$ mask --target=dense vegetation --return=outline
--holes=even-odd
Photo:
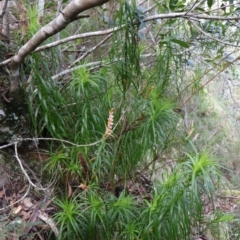
[[[206,236],[210,239],[238,239],[237,216],[216,208],[216,193],[226,184],[222,172],[229,164],[222,164],[228,154],[222,150],[224,138],[233,127],[219,129],[216,121],[222,114],[223,103],[218,103],[218,111],[211,94],[216,85],[211,85],[214,81],[219,82],[228,69],[234,75],[234,64],[238,59],[238,18],[239,10],[234,1],[223,1],[221,5],[214,1],[186,1],[182,0],[140,1],[126,1],[110,2],[85,12],[86,16],[70,24],[56,35],[48,38],[43,44],[56,42],[71,36],[76,36],[75,40],[69,40],[60,45],[49,48],[44,45],[43,50],[29,54],[20,68],[22,83],[27,99],[31,124],[31,134],[44,145],[49,157],[42,167],[42,184],[49,185],[50,177],[54,178],[54,184],[49,187],[53,190],[52,194],[43,192],[53,200],[54,212],[52,217],[58,230],[48,236],[52,239],[157,239],[189,239]],[[20,31],[12,33],[15,52],[47,23],[71,1],[58,1],[63,5],[57,9],[57,2],[45,3],[43,16],[39,19],[39,11],[37,2],[19,1],[23,11],[18,17],[20,21]],[[206,206],[211,206],[211,211],[206,210]]]

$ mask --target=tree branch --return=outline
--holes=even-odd
[[[104,3],[110,0],[72,0],[66,7],[62,12],[62,14],[58,15],[55,19],[43,27],[24,45],[20,48],[17,54],[12,58],[10,63],[11,77],[11,87],[10,91],[12,92],[19,88],[19,64],[23,63],[24,58],[32,52],[45,40],[64,29],[70,22],[74,21],[79,14],[84,11],[93,7],[102,5]]]
[[[53,25],[58,23],[60,21],[64,21],[63,15],[66,10],[66,7],[63,11],[63,13],[51,22],[39,30],[28,43],[26,43],[12,59],[8,59],[0,63],[0,67],[5,65],[13,61],[12,65],[16,64],[20,64],[27,55],[31,53],[41,51],[48,48],[53,47],[66,42],[81,38],[92,36],[105,35],[118,30],[122,27],[116,27],[111,29],[100,31],[93,32],[89,33],[80,34],[63,39],[37,48],[37,46],[41,44],[44,40],[65,28],[70,22],[61,23],[57,28],[53,28]],[[193,13],[184,12],[182,13],[174,13],[160,14],[147,17],[142,21],[146,22],[159,19],[182,18],[189,19],[193,18],[198,19],[221,20],[221,21],[234,20],[240,20],[240,16],[233,17],[229,17],[211,16],[205,14]],[[72,16],[71,20],[74,21],[77,16]],[[109,0],[101,0],[101,2],[106,2]],[[39,34],[42,37],[39,40]]]
[[[190,19],[190,21],[196,29],[208,38],[216,41],[217,42],[221,43],[222,44],[230,46],[239,48],[240,46],[240,45],[234,44],[229,43],[221,40],[212,36],[204,31],[199,27],[192,21]]]
[[[10,65],[11,79],[11,87],[10,91],[12,92],[19,87],[19,64],[21,64],[26,56],[35,51],[40,51],[47,48],[58,45],[64,42],[79,38],[80,37],[84,37],[84,35],[78,35],[47,45],[37,48],[43,41],[47,39],[51,36],[59,32],[67,26],[71,22],[78,18],[79,14],[84,11],[90,8],[101,5],[109,1],[110,0],[73,0],[62,12],[62,13],[49,23],[40,29],[25,45],[21,47],[16,55],[10,59],[4,61],[0,63],[0,67],[1,66],[8,64]],[[174,13],[160,14],[148,17],[147,17],[142,21],[146,22],[158,19],[182,18],[191,20],[192,19],[221,20],[219,21],[234,20],[240,20],[240,16],[228,17],[214,16],[210,16],[206,14],[192,12],[193,9],[190,9],[190,12]],[[116,27],[118,28],[109,29],[105,31],[97,31],[102,33],[102,35],[110,33],[119,29],[121,27]],[[85,37],[89,35],[97,34],[97,32],[85,34]]]
[[[184,12],[180,13],[175,13],[159,14],[147,17],[142,20],[145,22],[146,22],[159,19],[163,19],[180,18],[184,18],[188,19],[195,18],[195,19],[216,20],[224,21],[231,20],[240,20],[240,16],[232,17],[228,17],[214,16],[210,16],[205,14],[199,13],[193,13]]]
[[[62,39],[58,41],[53,42],[39,47],[34,50],[33,53],[41,51],[52,47],[57,46],[64,43],[75,40],[83,38],[106,35],[117,31],[121,29],[123,27],[115,27],[113,28],[112,28],[105,30],[98,31],[85,33],[81,34],[79,34]],[[1,62],[0,65],[1,67]]]
[[[101,66],[105,66],[113,64],[120,60],[122,60],[120,57],[120,59],[115,58],[110,61],[100,61],[92,62],[85,64],[73,67],[74,68],[67,69],[51,77],[52,80],[56,80],[61,77],[74,71],[81,68],[86,67],[99,66],[99,67]],[[140,56],[143,58],[149,57],[155,55],[153,54],[144,54]]]
[[[87,51],[81,56],[72,63],[68,68],[70,68],[74,66],[75,65],[90,54],[90,53],[94,51],[99,47],[110,38],[113,34],[112,32],[111,34],[110,34],[101,41],[96,45],[94,47]]]
[[[4,3],[2,5],[2,10],[1,8],[2,11],[0,13],[0,18],[2,18],[6,10],[8,2],[8,0],[4,0]]]
[[[98,31],[85,33],[81,34],[79,34],[62,39],[59,40],[36,48],[31,54],[34,53],[48,49],[52,47],[59,46],[57,45],[63,44],[67,42],[83,38],[98,36],[101,36],[109,34],[117,31],[121,29],[123,26],[119,27],[116,27],[105,30]],[[10,63],[11,62],[11,58],[4,61],[0,62],[0,67],[4,66]]]

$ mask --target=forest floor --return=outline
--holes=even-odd
[[[0,189],[0,206],[1,210],[0,219],[0,239],[5,240],[30,239],[44,240],[47,239],[55,239],[54,234],[58,233],[57,227],[54,222],[52,217],[57,210],[53,202],[55,189],[50,187],[42,192],[36,188],[31,187],[22,170],[16,163],[15,167],[6,164],[3,170],[9,180]],[[232,213],[240,216],[240,191],[236,190],[232,190],[228,189],[223,189],[217,193],[213,203],[205,200],[204,215],[210,217],[214,206],[215,210],[219,210],[225,213]],[[43,166],[47,156],[45,151],[40,151],[38,152],[34,152],[19,151],[19,158],[21,159],[23,166],[31,180],[37,187],[42,188],[42,179],[40,170]],[[193,239],[204,240],[212,240],[211,236],[199,236]],[[4,153],[6,155],[11,155],[12,151],[11,149]]]

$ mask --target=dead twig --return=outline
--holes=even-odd
[[[27,196],[30,191],[31,187],[30,183],[28,186],[28,188],[24,195],[18,200],[13,203],[8,205],[8,206],[5,207],[0,209],[0,211],[4,211],[9,208],[20,202]]]
[[[75,65],[90,54],[90,53],[94,51],[98,48],[105,42],[114,34],[112,33],[110,34],[105,38],[101,41],[95,46],[89,50],[76,60],[67,68],[70,68]]]
[[[38,218],[45,222],[50,226],[56,237],[58,237],[59,233],[59,232],[58,228],[57,228],[55,223],[52,218],[49,217],[48,214],[45,213],[40,210],[38,210]]]

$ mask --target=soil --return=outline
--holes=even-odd
[[[8,240],[23,239],[21,240],[28,239],[56,239],[55,238],[47,221],[51,220],[51,217],[56,211],[55,207],[52,202],[51,188],[43,191],[33,187],[29,183],[26,177],[21,169],[17,160],[14,156],[12,148],[5,151],[0,153],[1,174],[0,177],[0,239]],[[42,160],[36,158],[36,153],[29,152],[28,154],[24,151],[20,150],[19,157],[23,166],[31,180],[35,184],[40,188],[42,188],[41,172],[39,174],[40,164],[43,168],[43,164]]]

